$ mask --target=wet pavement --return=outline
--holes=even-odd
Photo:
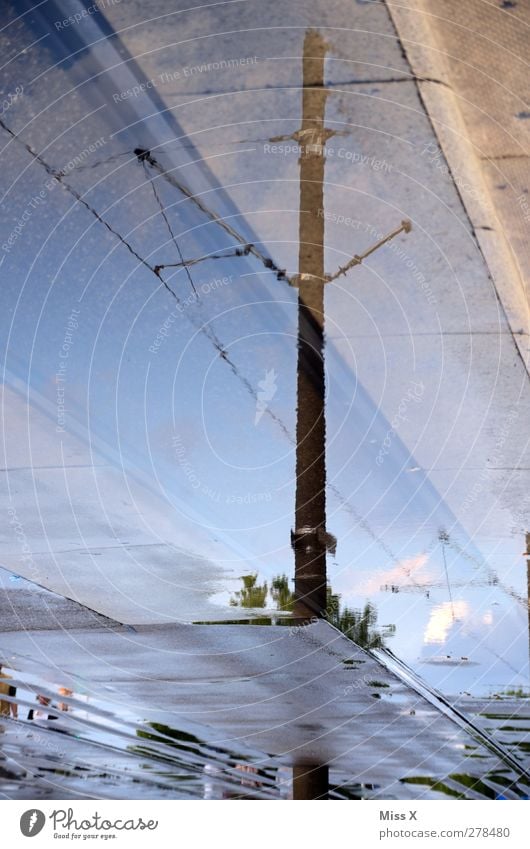
[[[278,627],[228,625],[140,627],[121,634],[111,631],[28,632],[1,635],[12,665],[26,670],[4,669],[16,691],[9,704],[17,705],[17,718],[5,719],[2,773],[12,781],[4,792],[23,798],[32,779],[41,794],[51,798],[144,796],[166,798],[245,796],[263,798],[306,798],[311,781],[315,798],[443,798],[444,794],[461,798],[527,798],[530,775],[526,772],[527,754],[521,739],[526,733],[527,717],[512,716],[513,702],[481,703],[479,723],[471,723],[430,692],[409,686],[325,622],[311,625]],[[511,726],[491,727],[501,715]]]
[[[0,540],[0,658],[17,684],[19,718],[6,717],[1,742],[4,795],[104,796],[294,796],[303,792],[305,768],[337,798],[500,795],[499,782],[524,797],[528,747],[530,568],[527,564],[530,393],[525,355],[528,310],[515,276],[495,274],[502,248],[486,251],[469,201],[481,189],[447,168],[424,89],[425,66],[403,49],[385,3],[306,2],[264,10],[254,1],[193,8],[160,0],[148,6],[129,0],[61,26],[77,5],[57,1],[32,10],[23,2],[10,4],[0,43],[7,64],[1,72],[4,91],[15,93],[0,115],[0,142],[9,167],[3,175],[1,252],[3,369],[2,524]],[[327,562],[329,618],[362,648],[324,622],[302,626],[293,611],[298,450],[314,433],[311,420],[301,440],[300,420],[314,405],[298,384],[300,245],[312,269],[319,237],[323,284],[326,442],[325,482],[320,557]],[[73,690],[58,720],[42,718],[37,739],[27,715],[39,692],[56,696],[58,686]],[[322,79],[302,79],[308,31],[325,41]],[[335,279],[338,270],[404,222],[413,226]],[[321,192],[304,192],[316,177],[301,179],[301,162],[308,151],[319,158]],[[303,136],[305,119],[322,112],[319,133]],[[149,743],[136,748],[130,739],[147,734]],[[149,723],[165,728],[154,740]]]

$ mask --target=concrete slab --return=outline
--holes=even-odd
[[[76,694],[80,684],[89,704],[106,706],[108,720],[100,719],[100,730],[110,732],[123,713],[127,732],[130,719],[143,724],[168,722],[173,728],[201,729],[211,750],[268,753],[279,764],[312,767],[328,764],[347,784],[377,788],[375,795],[388,798],[389,788],[399,785],[407,796],[409,781],[423,777],[427,786],[455,774],[477,775],[476,755],[480,755],[480,773],[486,782],[488,773],[510,776],[513,766],[476,732],[471,733],[457,720],[403,683],[376,660],[324,622],[306,626],[276,627],[241,625],[139,627],[126,633],[76,630],[69,633],[30,633],[2,634],[2,649],[11,669],[22,669],[20,683],[38,678],[45,693],[52,693],[58,682],[58,670],[63,669],[62,686],[74,691],[66,701],[72,709],[60,716],[61,726],[67,729],[83,706]],[[79,712],[79,729],[88,715]]]
[[[10,632],[24,630],[67,630],[79,628],[122,628],[121,624],[69,599],[50,591],[0,567],[0,632]]]
[[[439,139],[440,149],[435,155],[438,162],[448,163],[476,232],[523,360],[528,364],[529,311],[528,306],[528,270],[526,243],[520,235],[528,226],[528,209],[524,174],[528,173],[528,144],[527,71],[524,59],[527,53],[529,14],[527,5],[522,3],[490,5],[486,8],[477,2],[462,4],[453,1],[444,4],[444,13],[440,16],[438,4],[424,0],[419,3],[388,6],[409,60],[418,80],[418,87]],[[441,84],[421,80],[432,74]]]

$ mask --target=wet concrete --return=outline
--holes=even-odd
[[[36,631],[1,635],[13,685],[34,681],[40,693],[62,703],[54,721],[52,707],[38,708],[44,715],[38,725],[49,730],[72,726],[89,747],[97,738],[85,722],[94,720],[107,747],[113,734],[131,735],[131,721],[153,728],[168,726],[204,740],[206,763],[209,749],[221,753],[215,761],[223,774],[229,752],[247,753],[255,767],[296,767],[298,773],[326,766],[347,785],[377,788],[376,797],[407,796],[412,778],[426,778],[421,791],[428,793],[429,783],[442,785],[451,776],[468,775],[470,785],[480,777],[487,780],[507,782],[515,796],[526,793],[524,770],[509,753],[447,713],[404,684],[376,660],[326,623],[295,627],[187,626],[139,627],[123,634],[90,630],[48,633],[45,638]],[[20,736],[31,728],[21,711],[32,704],[21,699],[19,691],[19,720],[25,726],[8,732]],[[193,779],[182,779],[182,792],[198,793]],[[77,784],[61,779],[58,786],[75,791]],[[55,696],[60,668],[64,696]],[[111,792],[127,795],[127,784]],[[84,762],[84,749],[71,753]],[[484,796],[484,790],[474,790],[470,798]],[[101,716],[92,718],[90,704]],[[106,755],[109,764],[114,764],[111,752]],[[464,784],[459,789],[465,798],[467,794]],[[513,779],[522,781],[518,790]],[[106,793],[106,781],[99,792]]]
[[[57,593],[53,593],[38,585],[0,567],[0,632],[10,632],[24,630],[68,630],[78,628],[122,628],[121,624],[105,617]]]

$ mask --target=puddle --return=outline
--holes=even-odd
[[[11,717],[2,715],[0,745],[2,754],[3,792],[10,798],[24,798],[29,786],[34,789],[35,797],[66,798],[82,797],[111,798],[143,797],[156,798],[278,798],[282,793],[280,767],[263,766],[269,759],[261,753],[237,753],[209,744],[190,729],[174,728],[162,722],[141,722],[122,705],[117,715],[113,703],[75,692],[70,688],[58,687],[4,667],[17,694],[9,700]]]
[[[304,764],[292,768],[286,759],[247,749],[235,751],[213,743],[211,730],[192,725],[173,727],[166,720],[145,722],[121,704],[118,713],[109,690],[108,699],[83,694],[72,686],[58,686],[5,666],[2,673],[11,690],[1,702],[0,729],[0,792],[4,798],[77,798],[280,799],[303,798],[355,799],[398,798],[442,798],[446,794],[462,798],[526,798],[526,782],[514,783],[508,774],[476,774],[448,776],[444,781],[426,776],[396,777],[395,785],[359,782],[331,766]],[[310,724],[306,730],[309,735],[318,734],[318,727]],[[391,795],[397,787],[402,788],[397,796]],[[370,686],[385,686],[378,682],[371,682]]]
[[[272,577],[270,590],[266,581],[259,585],[257,575],[241,576],[242,589],[235,592],[230,599],[230,606],[248,609],[253,619],[223,620],[225,624],[288,625],[292,627],[318,621],[315,611],[307,606],[307,598],[298,603],[296,592],[290,589],[288,578],[284,575]],[[340,595],[333,592],[333,588],[328,584],[325,589],[326,602],[322,617],[362,648],[369,649],[382,648],[395,632],[394,625],[377,629],[377,611],[368,601],[362,609],[355,609],[342,604]],[[270,616],[261,616],[257,612],[260,607],[265,608],[269,606],[268,602],[276,606],[276,611]],[[221,624],[220,620],[206,622],[197,622],[194,624]],[[362,659],[349,661],[356,664],[362,663]]]
[[[174,75],[174,50],[135,51],[141,29],[124,24],[141,13],[136,2],[111,9],[76,28],[76,37],[91,44],[68,60],[69,31],[51,48],[58,69],[48,69],[48,52],[32,49],[31,74],[50,73],[59,87],[69,81],[54,117],[61,143],[50,141],[40,160],[22,128],[32,115],[48,115],[45,91],[28,88],[2,117],[15,169],[28,166],[28,185],[11,187],[10,201],[20,214],[45,182],[46,216],[31,208],[32,245],[47,243],[40,272],[55,281],[40,305],[39,325],[33,326],[36,284],[31,275],[22,294],[15,283],[26,269],[25,233],[15,234],[4,261],[8,270],[7,311],[20,344],[8,357],[5,385],[9,434],[25,434],[35,453],[31,461],[8,440],[5,468],[11,492],[19,493],[2,563],[19,572],[21,547],[29,546],[35,556],[23,574],[65,594],[68,589],[93,609],[124,622],[232,620],[231,605],[255,611],[272,605],[293,584],[295,559],[303,556],[294,525],[321,527],[318,557],[327,561],[328,580],[343,608],[363,613],[343,626],[363,645],[390,642],[395,653],[449,694],[529,685],[527,575],[521,564],[527,510],[508,494],[486,529],[471,527],[485,486],[479,472],[463,470],[467,481],[460,503],[445,493],[445,465],[435,475],[414,455],[415,439],[408,426],[426,427],[433,447],[439,444],[430,385],[451,386],[462,369],[449,352],[443,375],[437,368],[438,336],[413,359],[400,334],[423,346],[425,330],[454,332],[455,303],[420,292],[413,280],[424,266],[453,274],[420,227],[400,234],[366,259],[401,295],[408,320],[373,284],[370,269],[353,268],[363,306],[359,313],[344,274],[326,287],[326,331],[318,381],[325,381],[325,459],[300,502],[311,503],[311,488],[326,493],[325,515],[295,518],[297,426],[309,434],[297,441],[307,449],[324,403],[302,404],[296,422],[297,393],[314,392],[314,362],[297,362],[299,313],[294,277],[299,271],[297,228],[301,201],[299,156],[264,150],[270,138],[317,130],[303,127],[302,83],[304,38],[319,39],[296,27],[275,33],[274,50],[286,50],[284,95],[268,89],[281,66],[269,64],[264,46],[247,32],[258,60],[241,69],[242,93],[231,100],[214,98],[215,107],[226,109],[227,121],[212,140],[190,95],[214,80],[207,72]],[[365,135],[354,112],[366,103],[344,87],[351,74],[347,37],[336,32],[328,40],[325,66],[311,67],[322,83],[322,96],[312,98],[329,133],[325,172],[329,187],[320,199],[324,215],[311,221],[315,230],[325,221],[324,273],[345,265],[352,245],[360,252],[401,223],[387,218],[386,191],[407,210],[410,198],[396,175],[420,168],[419,181],[433,182],[433,168],[414,150],[384,150],[385,132]],[[520,438],[518,407],[498,398],[479,451],[491,456],[492,443]],[[378,316],[386,349],[398,365],[397,396],[380,379],[385,357],[368,316]],[[51,26],[42,7],[19,25],[17,39],[41,37]],[[172,27],[199,27],[193,12],[165,16],[166,33],[153,24],[163,45]],[[57,227],[70,202],[78,206],[67,253]],[[376,16],[378,32],[393,32],[385,11],[359,3],[355,16]],[[181,47],[187,68],[199,68],[207,56],[192,57],[202,42],[192,39]],[[245,98],[251,124],[235,131],[230,112]],[[371,199],[360,227],[351,206],[359,187]],[[247,195],[257,170],[264,175],[263,208]],[[39,550],[38,517],[42,520],[57,566]],[[93,568],[105,586],[119,587],[111,602],[92,586]],[[108,304],[97,289],[101,264],[108,266]],[[252,106],[244,94],[245,80],[259,82]],[[468,277],[479,280],[481,256],[475,251]],[[116,63],[117,30],[130,61]],[[459,437],[472,450],[477,438],[472,426]],[[57,399],[68,379],[68,417]],[[101,105],[84,124],[82,103]],[[388,121],[372,94],[373,120]],[[264,140],[239,154],[241,138]],[[437,173],[435,191],[443,198],[449,190]],[[391,66],[406,71],[397,45]],[[44,145],[53,122],[38,123]],[[92,69],[111,66],[105,84]],[[47,508],[43,494],[52,492],[57,509]],[[114,38],[92,39],[99,26]],[[135,225],[138,207],[146,212],[141,228]],[[17,59],[13,66],[23,80],[28,74]],[[361,82],[371,66],[357,63]],[[61,136],[65,115],[75,123]],[[420,124],[407,130],[417,139],[424,125]],[[34,495],[26,477],[33,464]],[[454,222],[444,227],[455,242]],[[447,417],[459,414],[457,398]],[[304,156],[320,146],[314,138]],[[68,519],[72,501],[78,515]],[[204,115],[213,107],[205,96]]]

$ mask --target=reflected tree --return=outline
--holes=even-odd
[[[272,599],[275,604],[277,610],[284,611],[293,611],[295,600],[295,596],[294,592],[290,590],[287,575],[273,577],[271,588],[271,593]]]
[[[258,574],[253,574],[240,577],[244,587],[240,590],[235,592],[230,601],[231,606],[247,608],[265,608],[268,594],[268,583],[257,584]]]
[[[389,625],[377,628],[377,611],[374,605],[368,601],[361,610],[341,604],[341,596],[328,585],[325,618],[354,642],[361,647],[369,649],[380,648],[385,645],[385,640],[395,633],[395,625]],[[295,608],[295,593],[289,588],[289,579],[285,574],[274,576],[269,586],[266,581],[258,584],[258,574],[241,576],[242,589],[234,593],[230,601],[231,606],[247,608],[263,608],[268,607],[283,612],[292,612]]]
[[[367,602],[362,610],[351,608],[347,606],[341,606],[339,594],[334,594],[332,589],[328,584],[327,591],[326,619],[341,631],[360,647],[368,649],[380,648],[384,646],[384,640],[395,633],[395,625],[386,626],[380,630],[376,630],[377,620],[377,612],[375,607],[371,602]]]

